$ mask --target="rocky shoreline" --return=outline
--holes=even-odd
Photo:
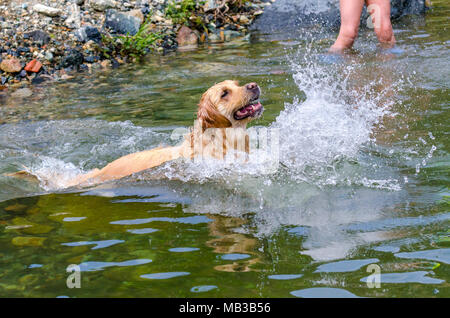
[[[26,96],[28,85],[41,83],[47,81],[70,78],[78,71],[86,71],[114,67],[137,59],[149,53],[162,54],[179,49],[192,49],[204,43],[222,43],[248,34],[248,29],[255,17],[263,13],[264,8],[276,0],[207,0],[203,1],[187,0],[20,0],[13,1],[0,0],[0,92],[20,88]]]

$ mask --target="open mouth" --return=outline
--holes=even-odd
[[[243,107],[237,110],[234,114],[234,119],[239,120],[241,120],[250,117],[257,117],[262,113],[263,109],[263,107],[261,103],[257,99]]]

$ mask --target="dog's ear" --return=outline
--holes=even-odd
[[[224,128],[231,127],[232,123],[224,116],[219,112],[212,102],[210,98],[207,93],[204,93],[200,101],[197,115],[197,119],[200,121],[202,129],[203,130],[210,128]]]

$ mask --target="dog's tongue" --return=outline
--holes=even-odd
[[[259,102],[256,103],[252,105],[250,105],[252,108],[257,109],[261,107],[261,103]]]
[[[240,117],[247,115],[250,112],[252,112],[257,109],[261,106],[260,102],[257,103],[252,105],[248,105],[240,109],[236,112],[236,115]]]
[[[236,117],[241,117],[245,115],[247,113],[244,111],[238,110],[235,114]]]
[[[245,107],[237,111],[236,114],[238,117],[242,117],[246,115],[246,114],[252,110],[251,106],[246,106],[248,107]]]

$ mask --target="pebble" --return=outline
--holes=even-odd
[[[116,1],[108,0],[89,0],[89,5],[95,10],[100,11],[104,11],[111,8],[116,8],[118,5]]]
[[[128,14],[135,17],[139,19],[142,24],[144,21],[144,15],[141,10],[137,9],[135,10],[131,10],[126,13]]]
[[[19,98],[24,98],[28,97],[32,95],[32,91],[28,88],[22,88],[15,91],[11,94],[12,97]]]
[[[250,21],[248,17],[244,15],[241,15],[239,19],[239,22],[243,24],[248,24]]]
[[[87,42],[91,40],[95,42],[99,43],[102,39],[100,31],[96,28],[91,26],[85,26],[75,31],[75,35],[78,41],[83,42]]]
[[[10,58],[12,59],[7,59],[3,60],[0,64],[0,69],[8,73],[16,73],[21,71],[22,70],[22,66],[20,62],[17,58]]]
[[[225,41],[229,41],[234,38],[241,36],[241,33],[237,31],[230,30],[226,30],[225,29],[224,34]]]
[[[123,63],[135,60],[128,55],[112,50],[108,42],[103,43],[104,38],[113,38],[120,34],[136,34],[145,19],[149,22],[147,30],[160,33],[162,37],[156,44],[155,51],[165,54],[178,48],[198,46],[199,42],[217,43],[231,40],[236,37],[243,36],[248,32],[246,28],[254,16],[262,13],[261,0],[255,0],[251,2],[242,2],[242,5],[216,15],[215,10],[223,4],[224,0],[207,0],[203,3],[197,2],[197,6],[190,19],[183,26],[164,13],[168,3],[175,0],[26,0],[22,1],[0,1],[0,80],[0,89],[22,87],[21,80],[37,84],[47,80],[72,77],[72,70],[114,68]],[[200,21],[207,29],[200,28],[194,21]],[[15,95],[25,95],[19,92]]]
[[[34,77],[31,81],[31,83],[34,85],[40,84],[49,79],[50,78],[47,78],[43,76],[38,76]]]
[[[94,63],[95,61],[94,56],[85,56],[84,59],[85,62],[90,63]]]
[[[104,26],[113,30],[118,33],[122,34],[126,34],[135,35],[139,30],[141,23],[141,19],[126,12],[119,12],[115,10],[111,9],[107,10],[105,20]]]
[[[205,12],[212,11],[218,8],[219,6],[217,0],[207,0],[205,3],[205,4],[204,8]]]
[[[107,68],[111,67],[111,61],[109,60],[105,60],[101,61],[100,65],[104,68]]]
[[[69,15],[67,18],[64,23],[68,28],[80,28],[81,26],[81,20],[80,9],[78,5],[74,3],[73,3],[68,6],[68,9]]]
[[[54,55],[53,56],[52,52],[48,51],[46,51],[45,55],[45,59],[51,62],[53,61]]]
[[[13,245],[22,247],[25,246],[36,247],[43,246],[43,244],[45,240],[45,238],[41,237],[27,237],[17,236],[19,237],[15,237],[12,239],[12,243]]]
[[[62,13],[63,12],[59,9],[51,7],[41,4],[36,4],[35,6],[34,4],[33,10],[39,13],[52,17],[60,16]]]
[[[220,36],[220,35],[213,33],[208,36],[208,42],[213,43],[218,43],[223,42]]]
[[[25,67],[24,70],[30,72],[36,73],[39,72],[42,66],[42,63],[35,59],[34,59],[28,63]]]
[[[198,37],[196,33],[194,31],[187,27],[183,25],[179,30],[177,34],[176,40],[178,44],[178,46],[182,47],[183,46],[196,46],[198,43]]]
[[[27,39],[29,38],[33,40],[33,42],[38,43],[42,44],[41,45],[49,43],[51,38],[50,37],[47,33],[41,30],[34,30],[36,31],[29,32],[24,34],[24,38]]]
[[[165,18],[161,16],[157,15],[153,15],[151,18],[151,21],[156,23],[160,22],[164,22],[165,20]]]
[[[83,55],[77,50],[73,49],[71,50],[70,50],[68,54],[65,56],[64,57],[61,62],[61,66],[65,68],[70,67],[76,67],[76,68],[83,63],[84,58]]]

